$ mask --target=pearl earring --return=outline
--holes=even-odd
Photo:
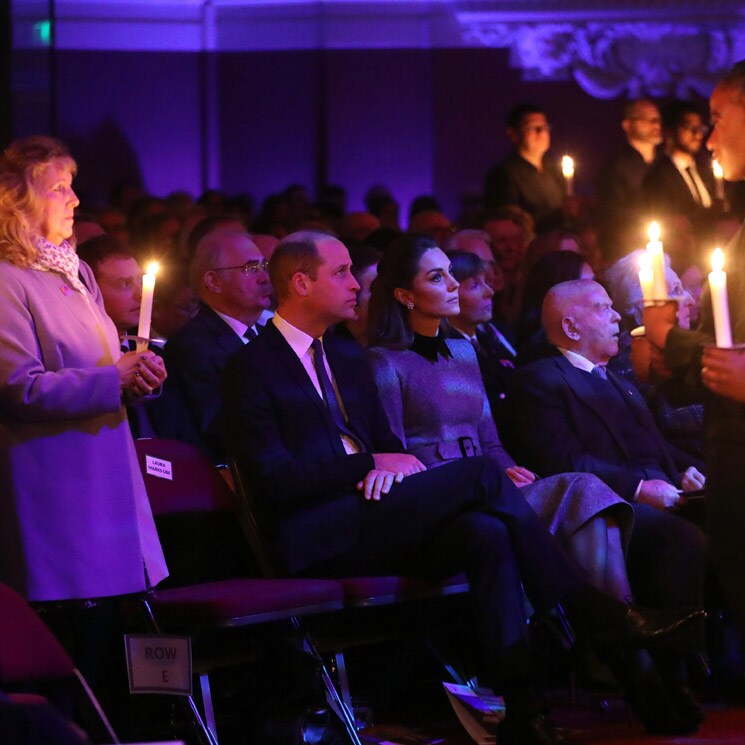
[[[414,309],[414,304],[412,301],[408,301],[406,304],[406,308],[410,311]]]

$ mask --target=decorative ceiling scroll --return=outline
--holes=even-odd
[[[488,20],[487,14],[458,14],[464,42],[511,49],[511,64],[522,69],[527,79],[563,80],[573,78],[590,95],[604,100],[624,95],[631,98],[643,95],[688,97],[693,94],[708,96],[717,80],[744,52],[739,48],[745,35],[745,22],[730,24],[715,24],[660,22],[609,23],[605,22],[521,23]]]

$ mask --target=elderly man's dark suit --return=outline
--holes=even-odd
[[[327,408],[295,353],[272,322],[261,335],[233,357],[225,369],[223,413],[227,441],[250,487],[261,527],[276,560],[285,573],[334,576],[391,572],[443,575],[466,570],[475,607],[476,630],[485,654],[484,663],[490,675],[516,675],[525,665],[523,620],[518,609],[521,579],[536,608],[548,608],[580,585],[576,570],[538,522],[520,494],[499,468],[491,468],[482,458],[464,458],[458,463],[407,477],[378,502],[367,502],[355,487],[374,466],[372,452],[402,452],[401,443],[392,433],[362,352],[327,335],[323,345],[350,423],[365,451],[347,455]]]
[[[189,440],[217,462],[226,462],[221,445],[221,427],[219,418],[221,377],[227,360],[245,345],[233,329],[212,309],[203,304],[197,314],[169,339],[163,350],[163,355],[168,373],[168,385],[175,388],[188,411],[195,430],[194,440]]]
[[[641,395],[620,377],[608,370],[608,380],[576,368],[558,350],[556,355],[539,360],[519,369],[514,376],[514,388],[508,398],[510,409],[510,451],[519,453],[524,464],[542,474],[576,471],[590,472],[601,478],[623,498],[632,502],[640,480],[663,479],[679,487],[679,473],[684,464],[676,465],[670,448],[659,433]],[[698,528],[674,514],[634,503],[635,522],[629,547],[627,566],[635,593],[641,602],[672,607],[701,604],[704,537]]]

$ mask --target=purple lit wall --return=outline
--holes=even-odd
[[[141,180],[153,194],[163,195],[180,188],[198,194],[201,190],[201,141],[198,55],[186,53],[63,52],[57,54],[59,136],[69,143],[79,161],[79,174],[76,184],[81,192],[95,198],[106,197],[112,185],[122,178]]]
[[[347,187],[350,209],[361,209],[363,193],[375,182],[386,183],[400,201],[403,215],[415,195],[434,192],[452,218],[458,214],[460,193],[479,186],[488,167],[509,150],[503,123],[508,108],[520,100],[532,100],[544,105],[554,126],[554,154],[569,152],[577,159],[577,191],[588,192],[598,167],[622,141],[618,123],[622,102],[593,99],[572,82],[525,82],[509,64],[506,49],[468,48],[453,50],[354,50],[221,53],[217,58],[215,81],[217,169],[220,187],[230,193],[250,191],[259,200],[295,181],[313,190],[324,180]],[[152,193],[162,195],[179,188],[198,195],[205,186],[205,142],[199,53],[61,51],[57,54],[59,135],[69,141],[81,163],[78,187],[92,199],[102,199],[120,178],[140,178]]]

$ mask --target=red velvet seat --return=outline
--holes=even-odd
[[[11,702],[25,705],[44,703],[45,698],[27,692],[13,693],[13,687],[37,682],[77,680],[112,742],[119,742],[108,720],[81,673],[76,669],[72,660],[59,642],[46,625],[25,600],[8,586],[0,584],[0,686],[10,694]]]
[[[171,578],[168,587],[156,590],[142,602],[153,627],[158,633],[163,628],[190,631],[195,641],[195,655],[199,655],[198,635],[202,631],[250,626],[271,622],[285,622],[294,633],[300,628],[298,616],[337,611],[343,607],[343,592],[338,582],[331,580],[261,578],[237,576],[196,583],[179,584],[179,577]],[[235,498],[227,482],[203,454],[188,443],[154,438],[137,440],[135,445],[156,524],[172,516],[209,516],[218,513],[237,517]],[[210,668],[223,663],[231,664],[232,659],[221,660],[210,655],[207,664],[201,664],[199,677],[206,721],[202,720],[191,697],[188,705],[205,741],[217,744],[216,722],[212,705],[209,678]],[[353,742],[359,745],[357,734],[322,660],[317,656],[328,695],[339,704],[342,718]],[[147,462],[148,456],[165,462],[169,478],[148,471]],[[249,555],[252,549],[242,535],[243,545],[236,547]],[[306,636],[305,645],[315,653],[312,643]]]

